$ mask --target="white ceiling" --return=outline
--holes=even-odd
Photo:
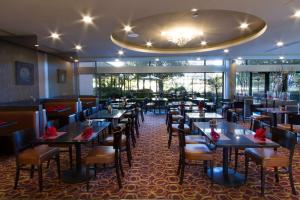
[[[110,35],[120,23],[127,23],[134,19],[162,13],[190,10],[191,8],[206,9],[223,9],[241,11],[255,15],[265,20],[268,26],[266,33],[258,39],[230,49],[230,53],[226,57],[249,56],[265,56],[280,55],[298,57],[300,58],[300,27],[300,18],[296,19],[291,17],[295,11],[300,8],[300,0],[0,0],[0,29],[19,35],[26,34],[36,34],[39,39],[39,44],[64,51],[70,51],[74,50],[74,44],[79,42],[84,46],[84,50],[79,54],[81,59],[92,60],[96,58],[118,57],[117,52],[120,48],[113,44],[110,39]],[[94,21],[96,25],[86,27],[80,22],[81,14],[89,13],[96,18]],[[124,50],[126,57],[164,56],[165,55],[148,54]],[[219,50],[206,53],[188,54],[201,57],[208,56],[224,56],[223,52]],[[48,37],[51,31],[56,31],[63,34],[61,41],[54,42]],[[286,44],[296,43],[292,45],[287,45],[282,48],[276,48],[275,42],[281,40]]]

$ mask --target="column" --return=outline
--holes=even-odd
[[[232,99],[234,97],[236,84],[236,67],[237,67],[236,63],[232,60],[226,60],[225,63],[225,73],[224,94],[224,98],[227,99]]]

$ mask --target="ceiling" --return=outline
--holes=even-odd
[[[154,15],[176,12],[184,12],[188,11],[192,8],[198,8],[199,10],[214,9],[230,10],[248,13],[256,16],[262,19],[267,23],[268,27],[267,31],[260,37],[252,41],[230,48],[230,52],[226,54],[221,50],[200,53],[186,54],[186,56],[194,56],[203,57],[207,56],[228,57],[234,58],[238,56],[277,56],[282,55],[287,56],[300,56],[300,18],[296,19],[291,17],[296,10],[300,10],[300,0],[222,0],[155,0],[65,0],[53,0],[49,1],[33,0],[1,0],[0,5],[0,28],[4,34],[7,32],[19,35],[25,35],[36,34],[38,37],[39,45],[61,50],[67,52],[74,51],[74,45],[80,43],[83,47],[83,51],[79,52],[80,60],[96,60],[100,58],[118,57],[117,51],[121,49],[111,41],[110,36],[115,29],[123,24],[127,24],[134,20]],[[154,57],[167,55],[159,54],[143,53],[124,49],[124,57],[144,57],[149,56]],[[88,27],[81,22],[82,14],[88,13],[94,17],[94,25]],[[62,34],[60,41],[53,41],[49,36],[51,31],[56,31]],[[276,48],[276,42],[282,40],[286,44],[280,48]],[[174,57],[179,56],[174,53]]]

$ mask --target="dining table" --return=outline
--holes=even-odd
[[[112,123],[110,127],[109,128],[109,132],[111,133],[112,126],[113,128],[116,123],[115,122],[120,120],[122,118],[126,111],[125,109],[112,109],[112,110],[110,113],[108,110],[104,109],[93,114],[88,116],[89,119],[95,119],[99,120],[99,119],[108,121]]]
[[[217,124],[213,127],[214,131],[218,133],[220,137],[216,140],[211,134],[212,128],[209,122],[194,122],[194,126],[198,129],[201,134],[204,135],[207,140],[210,147],[213,147],[213,149],[221,148],[223,149],[222,162],[222,167],[213,167],[213,181],[218,184],[231,187],[239,186],[245,183],[245,176],[241,174],[233,169],[229,167],[229,149],[232,148],[278,148],[280,145],[267,138],[263,139],[259,139],[254,137],[255,133],[239,124],[225,121],[217,122]],[[210,168],[207,173],[210,178]]]
[[[63,127],[57,130],[57,137],[50,138],[43,136],[38,139],[36,143],[42,144],[46,144],[55,146],[64,145],[71,145],[75,147],[75,156],[76,162],[75,169],[70,169],[62,172],[62,180],[67,183],[77,183],[85,181],[84,167],[82,163],[81,153],[81,149],[82,145],[93,142],[100,137],[105,130],[107,130],[111,123],[109,122],[103,122],[93,121],[91,125],[93,132],[91,136],[87,138],[81,137],[84,132],[88,126],[87,122],[77,122],[68,124]]]
[[[297,113],[299,112],[295,110],[291,110],[281,109],[279,107],[275,108],[277,107],[273,107],[271,108],[256,108],[257,111],[264,113],[270,113],[272,116],[273,122],[273,126],[277,127],[277,115],[281,115],[281,123],[284,123],[284,115],[287,114]]]
[[[193,130],[193,122],[200,121],[204,122],[209,120],[216,119],[223,119],[224,117],[220,114],[213,112],[205,112],[201,115],[199,111],[197,112],[188,112],[185,114],[187,119],[188,119],[190,130]]]

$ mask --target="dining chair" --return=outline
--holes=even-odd
[[[300,114],[291,113],[289,114],[288,115],[288,123],[278,124],[277,123],[277,127],[281,129],[286,130],[293,132],[297,135],[297,133],[300,133]]]
[[[207,162],[210,162],[210,167],[211,185],[213,185],[214,175],[213,177],[213,172],[215,156],[214,152],[208,148],[209,147],[205,144],[187,144],[185,140],[185,137],[184,124],[182,123],[181,122],[178,130],[179,146],[179,160],[178,164],[177,175],[180,175],[180,179],[179,184],[182,185],[184,176],[185,168],[186,165],[192,165],[192,162],[197,161],[203,161],[204,169],[204,173],[208,172],[207,171]]]
[[[277,148],[273,149],[274,148],[245,148],[245,182],[247,182],[249,161],[254,161],[258,165],[260,165],[261,181],[261,195],[264,195],[265,189],[265,178],[266,168],[274,168],[275,178],[276,182],[279,182],[279,174],[288,174],[290,183],[292,189],[292,193],[296,195],[297,193],[294,184],[292,167],[292,163],[294,154],[295,146],[297,142],[296,136],[293,132],[283,130],[276,127],[271,127],[271,139],[278,144],[283,148],[288,150],[288,156],[282,153],[278,152]],[[282,169],[282,171],[279,171],[280,166]]]
[[[112,164],[116,171],[117,180],[119,188],[120,189],[122,188],[122,184],[120,174],[120,170],[122,174],[123,169],[122,168],[121,156],[120,147],[121,149],[122,132],[120,131],[117,131],[113,132],[113,145],[111,146],[99,146],[93,147],[93,149],[88,153],[86,159],[85,157],[86,171],[86,188],[88,192],[89,190],[90,175],[89,172],[93,165],[94,167],[94,175],[96,178],[97,169],[97,165],[104,164],[104,165],[113,163]]]
[[[260,112],[257,111],[256,106],[252,105],[250,106],[250,110],[252,114],[250,118],[250,129],[251,129],[253,125],[253,121],[260,121],[265,123],[269,125],[272,125],[272,117],[268,115],[265,115]]]
[[[39,191],[41,192],[43,189],[43,187],[42,164],[47,161],[51,159],[55,159],[57,165],[57,169],[58,179],[60,179],[60,158],[59,149],[54,147],[50,147],[47,145],[39,145],[36,143],[35,134],[33,130],[30,129],[26,130],[19,130],[13,133],[13,138],[15,155],[16,159],[16,175],[15,180],[14,189],[17,189],[20,174],[20,170],[30,170],[30,178],[33,178],[35,169],[37,166],[38,173]],[[24,168],[29,164],[30,168]]]
[[[131,150],[130,139],[129,124],[127,123],[119,123],[113,130],[113,132],[118,131],[122,132],[121,142],[120,151],[122,152],[126,151],[127,154],[127,158],[128,162],[130,168],[131,167],[132,155]],[[113,136],[115,135],[109,135],[104,139],[103,144],[104,145],[113,146],[113,142],[114,140]]]
[[[233,108],[228,109],[228,111],[238,116],[237,117],[239,120],[241,116],[244,123],[245,119],[244,118],[244,101],[236,101],[234,102],[233,103]]]
[[[171,112],[169,115],[168,123],[167,127],[167,131],[169,136],[168,139],[168,148],[170,148],[172,141],[172,139],[174,136],[177,137],[177,134],[179,126],[179,121],[182,120],[183,122],[184,117],[182,115],[178,115],[178,113],[176,112]],[[184,131],[188,134],[190,133],[190,129],[189,125],[185,124],[184,125]]]

